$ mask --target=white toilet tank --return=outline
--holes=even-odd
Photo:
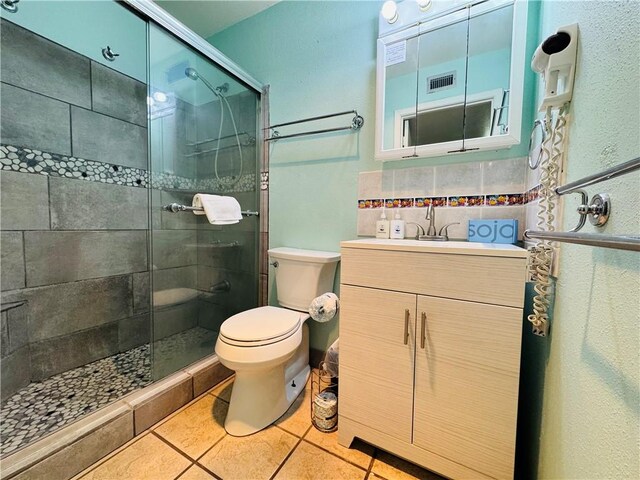
[[[295,310],[307,312],[311,301],[316,297],[324,293],[333,291],[333,285],[337,264],[340,259],[340,253],[299,249],[284,247],[267,250],[272,263],[277,262],[275,271],[278,301],[281,306]]]

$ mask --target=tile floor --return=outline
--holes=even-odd
[[[214,479],[235,480],[273,479],[280,480],[375,480],[409,480],[413,479],[440,480],[438,476],[357,440],[350,450],[337,444],[337,432],[327,434],[319,432],[311,424],[309,416],[309,385],[283,417],[270,427],[251,436],[238,438],[227,435],[223,427],[233,382],[231,378],[204,394],[75,477],[75,480],[174,480],[209,480]]]

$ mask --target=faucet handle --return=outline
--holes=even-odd
[[[453,225],[458,225],[461,223],[459,222],[453,222],[443,226],[440,230],[438,235],[441,236],[447,237],[448,239],[448,227],[452,226]]]
[[[415,240],[419,240],[420,236],[421,235],[425,235],[425,231],[423,227],[419,223],[413,222],[406,222],[407,225],[416,225],[416,234],[414,238]]]

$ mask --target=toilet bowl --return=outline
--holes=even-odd
[[[226,432],[235,436],[245,436],[256,432],[268,426],[284,414],[304,388],[310,373],[309,360],[308,307],[313,298],[332,289],[336,266],[341,255],[333,252],[323,252],[286,248],[268,250],[275,267],[279,302],[283,307],[266,306],[247,310],[231,317],[222,324],[215,348],[216,353],[221,363],[236,373],[225,425]]]

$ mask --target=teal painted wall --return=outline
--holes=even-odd
[[[381,168],[373,159],[373,121],[375,98],[375,43],[379,2],[284,2],[211,38],[212,43],[271,87],[271,115],[273,123],[356,107],[368,122],[359,134],[281,142],[271,146],[271,244],[337,250],[340,240],[355,237],[357,172]],[[527,429],[540,437],[519,442],[524,478],[563,479],[634,479],[640,477],[638,447],[640,443],[640,342],[638,324],[640,313],[640,258],[637,254],[564,244],[560,250],[560,270],[554,319],[550,338],[545,340],[532,337],[525,323],[524,375],[532,381],[531,397],[521,405],[520,419],[529,419]],[[635,2],[544,1],[540,14],[534,10],[529,23],[545,37],[559,26],[575,22],[580,24],[579,62],[570,122],[567,164],[567,180],[573,180],[631,158],[640,153],[640,93],[637,86],[640,75],[640,12]],[[607,190],[613,195],[616,211],[603,232],[639,234],[640,178],[636,173],[589,189],[591,194]],[[506,151],[385,164],[385,169],[510,156]],[[335,322],[322,329],[314,328],[311,345],[322,349],[335,334]],[[573,227],[575,199],[567,199],[564,228]],[[595,232],[589,225],[584,231]]]
[[[358,172],[373,170],[510,158],[523,156],[527,146],[505,150],[395,162],[384,164],[374,161],[375,83],[377,26],[380,1],[359,1],[343,2],[323,1],[284,1],[255,16],[241,22],[208,39],[215,46],[261,81],[270,85],[270,116],[273,124],[311,116],[356,108],[365,118],[365,125],[359,133],[331,134],[270,143],[270,247],[287,246],[338,251],[340,241],[356,238],[356,210]],[[311,347],[324,350],[337,336],[337,321],[324,324],[311,323]],[[532,96],[525,104],[525,118],[532,118]],[[526,79],[528,91],[533,92],[534,75],[528,74]],[[350,117],[332,120],[331,126],[339,125]],[[535,27],[532,31],[532,48],[537,34]],[[272,287],[270,301],[276,304]]]
[[[564,244],[560,248],[559,269],[553,325],[548,345],[548,360],[542,355],[541,370],[545,372],[538,479],[638,479],[640,475],[640,255],[636,253]],[[640,154],[640,10],[638,2],[546,1],[542,3],[540,37],[545,38],[559,27],[577,22],[580,30],[576,79],[569,123],[566,167],[567,181],[572,181],[636,157]],[[640,235],[640,174],[636,173],[586,188],[590,195],[605,191],[611,195],[614,208],[610,221],[602,230],[587,224],[583,230],[589,233]],[[568,229],[575,225],[577,198],[566,199],[563,229]]]
[[[92,0],[88,1],[64,0],[21,0],[18,5],[18,12],[12,14],[0,8],[1,16],[68,48],[130,76],[146,83],[146,22],[124,7],[111,0]],[[110,62],[103,58],[101,51],[107,45],[111,46],[113,51],[120,54],[116,61]]]

